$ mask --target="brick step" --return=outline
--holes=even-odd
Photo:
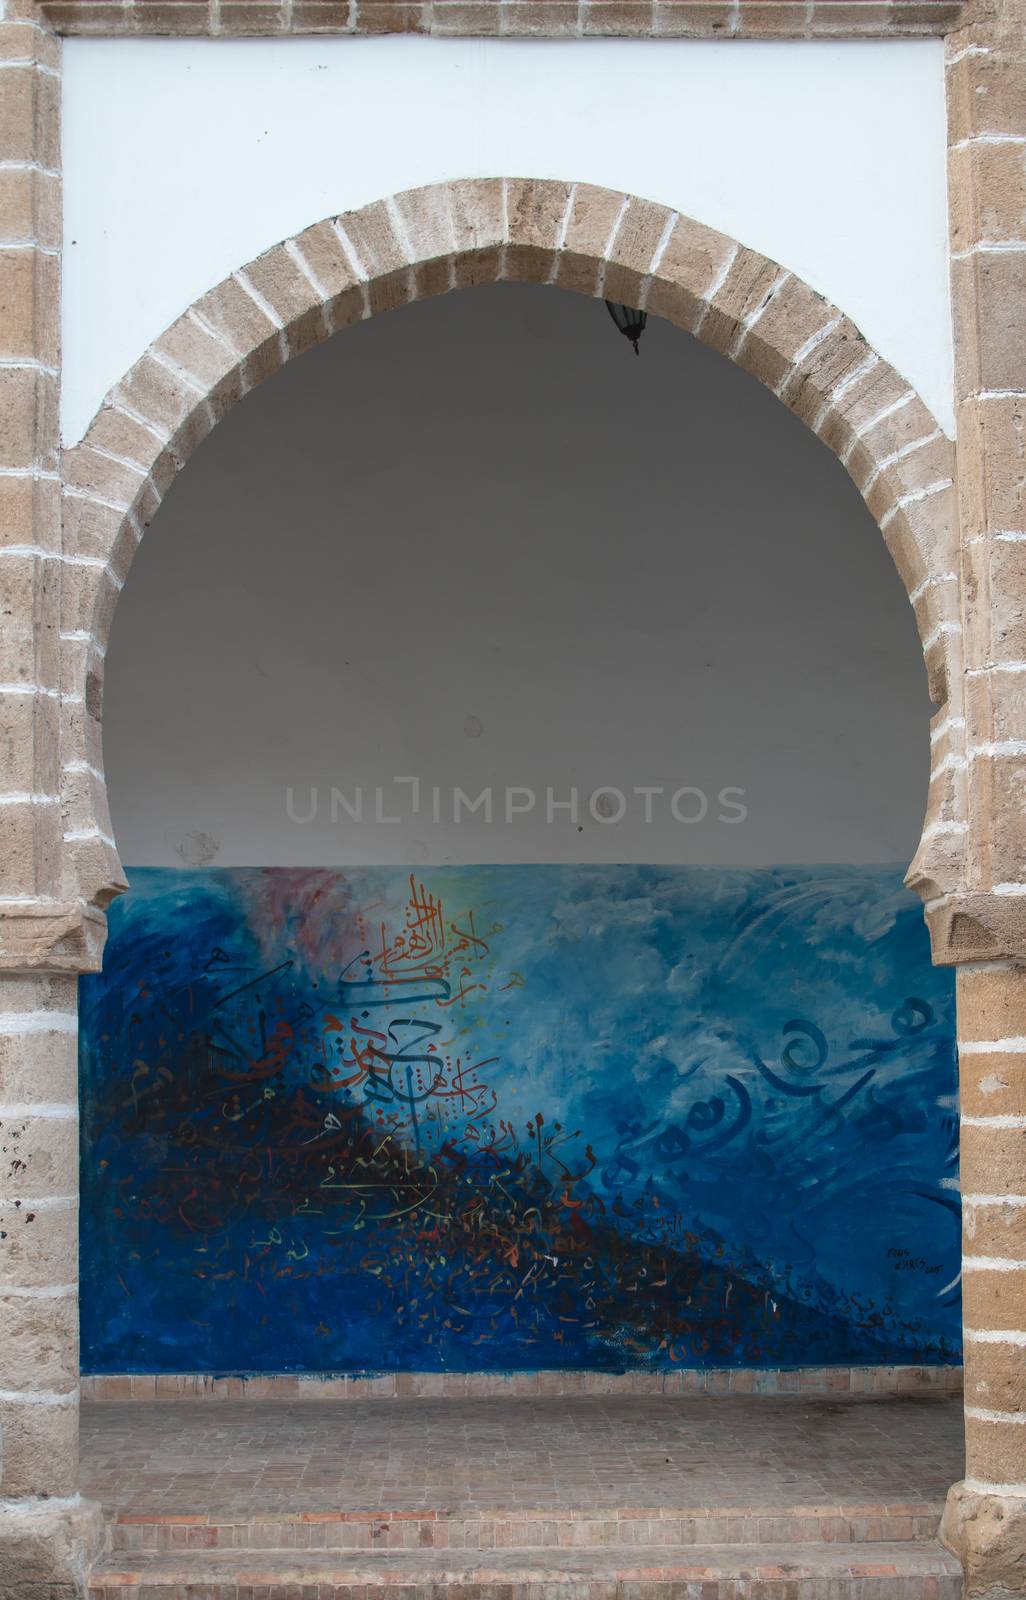
[[[878,1542],[861,1550],[838,1544],[715,1545],[672,1547],[634,1559],[622,1550],[382,1551],[346,1555],[325,1551],[203,1551],[139,1556],[127,1567],[113,1553],[93,1572],[89,1600],[381,1600],[381,1590],[399,1592],[399,1600],[962,1600],[962,1573],[958,1562],[935,1541]]]
[[[931,1540],[936,1536],[943,1507],[942,1502],[917,1501],[909,1503],[849,1503],[836,1505],[705,1508],[517,1508],[441,1510],[347,1510],[173,1514],[128,1510],[108,1518],[108,1548],[112,1551],[161,1553],[203,1550],[466,1550],[620,1548],[711,1545],[901,1542]]]

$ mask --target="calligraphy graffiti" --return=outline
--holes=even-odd
[[[105,972],[83,984],[83,1364],[91,1371],[341,1371],[947,1362],[959,1357],[957,1127],[951,975],[931,967],[919,907],[890,870],[876,868],[718,869],[512,867],[431,869],[139,871],[113,913]]]

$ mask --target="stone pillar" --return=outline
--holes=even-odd
[[[966,1458],[965,1479],[949,1492],[942,1535],[964,1561],[968,1594],[1020,1594],[1026,1591],[1026,965],[991,963],[961,968],[957,976],[961,1112],[961,1176],[963,1207],[963,1298]]]
[[[967,808],[964,895],[953,915],[949,960],[985,959],[960,967],[957,979],[961,1096],[967,1477],[950,1491],[942,1532],[965,1566],[967,1594],[1026,1593],[1026,100],[1026,3],[1022,0],[973,0],[964,26],[946,44],[953,314],[956,357],[957,449],[965,683],[965,765]]]
[[[63,834],[60,792],[59,592],[61,537],[58,422],[60,214],[60,45],[26,0],[8,0],[0,15],[0,606],[4,617],[0,635],[0,865],[0,1593],[8,1600],[81,1594],[100,1530],[98,1509],[83,1504],[78,1493],[78,1159],[76,971],[96,964],[102,919],[82,906],[60,900]]]

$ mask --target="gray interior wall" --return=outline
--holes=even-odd
[[[209,438],[174,485],[138,555],[115,618],[107,675],[105,741],[114,831],[127,864],[297,864],[593,861],[731,863],[908,861],[916,845],[925,803],[930,705],[911,610],[876,527],[840,465],[768,391],[670,325],[651,321],[636,360],[599,303],[552,290],[505,284],[422,304],[357,327],[305,356],[247,398]],[[683,787],[705,793],[709,811],[696,823],[675,818],[670,796]],[[493,810],[453,821],[454,786],[473,798],[490,788]],[[535,806],[506,823],[507,788],[534,792]],[[677,800],[678,816],[695,816],[702,800],[692,791]],[[576,788],[579,809],[547,812],[546,795],[565,802]],[[356,823],[332,788],[364,812]]]

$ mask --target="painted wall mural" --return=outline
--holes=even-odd
[[[892,868],[705,869],[517,866],[424,869],[133,871],[131,892],[113,907],[105,972],[83,983],[83,1361],[86,1371],[347,1371],[954,1362],[959,1354],[957,1118],[952,975],[932,967],[919,906]]]

